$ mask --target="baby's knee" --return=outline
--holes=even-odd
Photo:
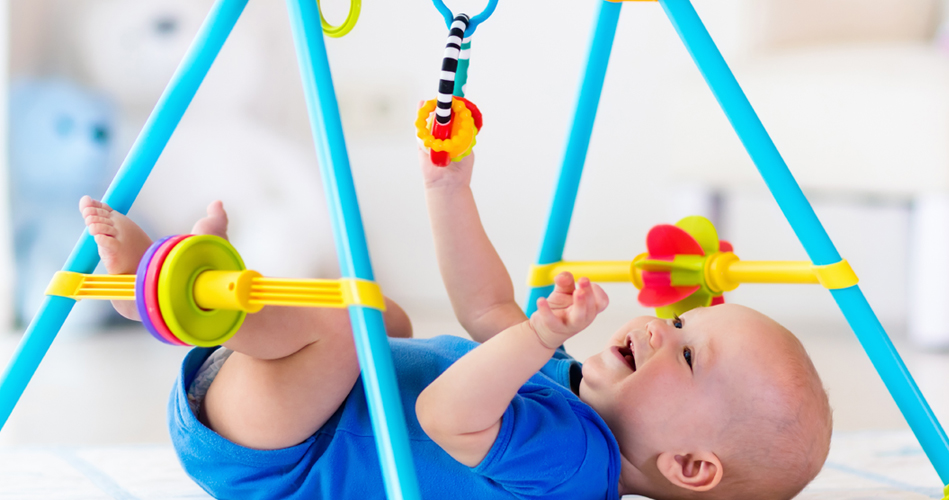
[[[385,300],[386,310],[383,314],[385,324],[388,336],[395,338],[412,338],[413,334],[413,329],[410,318],[404,310],[396,303],[387,297]]]

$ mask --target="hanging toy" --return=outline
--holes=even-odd
[[[470,154],[476,142],[476,136],[482,126],[482,116],[480,110],[472,103],[463,97],[467,74],[468,61],[470,49],[470,39],[464,37],[470,21],[466,14],[460,14],[452,21],[444,54],[437,98],[426,102],[419,110],[416,122],[417,135],[421,143],[429,152],[432,163],[443,167]],[[463,59],[459,73],[459,58]]]

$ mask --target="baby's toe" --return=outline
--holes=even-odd
[[[91,226],[95,225],[99,225],[110,226],[114,227],[113,221],[108,217],[106,217],[99,215],[94,214],[84,215],[84,220],[86,225],[90,227],[90,231],[92,231]]]
[[[111,217],[112,211],[99,207],[88,206],[82,209],[82,213],[83,217],[94,216],[105,218]]]
[[[93,223],[86,222],[90,233],[94,236],[111,237],[113,238],[118,234],[116,229],[110,220],[108,223],[102,222],[91,222]],[[98,237],[95,242],[99,242]]]
[[[93,236],[94,240],[98,246],[100,254],[100,257],[106,258],[114,255],[118,252],[120,245],[117,239],[109,235],[98,233]]]
[[[85,210],[87,208],[92,208],[103,209],[107,211],[111,212],[111,208],[106,204],[100,201],[94,199],[87,195],[81,198],[79,206],[81,210]]]

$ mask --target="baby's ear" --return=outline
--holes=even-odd
[[[704,452],[680,454],[669,452],[662,452],[657,459],[657,468],[672,484],[693,491],[708,491],[719,484],[723,475],[723,467],[718,457],[713,452]]]

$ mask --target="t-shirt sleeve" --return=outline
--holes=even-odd
[[[562,394],[555,389],[538,385],[531,388],[526,387],[515,397],[503,416],[499,435],[487,456],[473,471],[492,480],[511,493],[527,498],[559,499],[605,498],[607,494],[609,459],[610,454],[606,438],[599,427],[589,420],[584,412],[579,410]]]

